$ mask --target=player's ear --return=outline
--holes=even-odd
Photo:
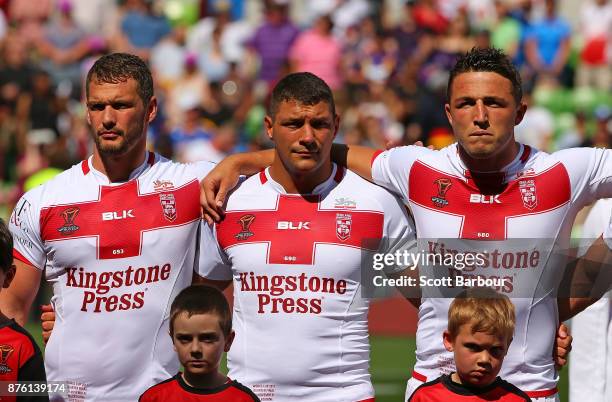
[[[335,114],[334,119],[334,138],[335,138],[338,132],[340,124],[340,116],[337,114]]]
[[[147,122],[150,123],[153,121],[157,114],[157,100],[155,96],[152,96],[150,100],[148,105],[147,116]]]
[[[443,334],[443,342],[445,347],[447,351],[452,352],[453,350],[453,340],[451,335],[448,330],[445,330]]]
[[[273,134],[273,117],[266,115],[264,119],[264,127],[267,135],[270,140],[274,141]]]
[[[451,108],[449,103],[446,103],[444,107],[446,116],[449,123],[452,127],[453,121],[451,114]]]
[[[232,330],[229,336],[226,338],[224,348],[224,352],[229,352],[230,349],[235,337],[235,332]]]
[[[518,125],[523,119],[527,109],[527,105],[523,102],[520,102],[519,106],[517,108],[517,112],[515,120],[515,125]]]
[[[15,275],[16,269],[15,265],[13,263],[5,274],[4,283],[3,281],[2,287],[7,289],[10,285]]]

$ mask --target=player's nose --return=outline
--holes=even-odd
[[[106,106],[102,114],[102,122],[105,128],[111,128],[115,126],[116,124],[116,116],[114,111],[113,111],[112,107],[108,106]]]
[[[486,128],[489,124],[488,115],[488,111],[486,106],[482,100],[477,100],[474,110],[475,111],[474,118],[474,123],[481,128]]]

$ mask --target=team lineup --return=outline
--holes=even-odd
[[[13,328],[24,324],[43,276],[53,285],[52,312],[43,316],[47,339],[43,369],[40,351],[28,345],[39,369],[32,378],[69,383],[66,401],[260,401],[372,402],[376,398],[370,374],[370,347],[368,335],[369,285],[394,287],[419,309],[415,368],[407,367],[405,401],[558,401],[558,365],[565,365],[572,341],[562,323],[597,301],[611,285],[597,276],[612,263],[612,220],[573,270],[585,289],[604,288],[599,292],[562,297],[558,291],[570,261],[566,254],[576,213],[598,199],[612,197],[612,150],[579,147],[549,154],[514,141],[514,129],[524,116],[520,76],[506,56],[496,49],[474,49],[460,57],[449,78],[445,111],[457,142],[439,151],[417,146],[403,146],[384,151],[334,143],[340,121],[330,87],[313,73],[289,73],[274,86],[263,126],[275,149],[229,156],[217,165],[207,162],[178,164],[146,150],[146,129],[158,113],[150,70],[139,57],[118,53],[103,56],[91,67],[86,80],[87,116],[95,144],[93,156],[24,195],[12,213],[2,251],[12,252],[14,265],[2,259],[0,310]],[[234,290],[231,308],[220,291],[232,285]],[[227,352],[228,375],[218,371],[222,353]]]

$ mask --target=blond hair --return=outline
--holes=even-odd
[[[465,324],[470,324],[472,333],[483,332],[492,335],[502,336],[509,342],[513,336],[515,325],[515,310],[514,306],[508,297],[490,288],[471,288],[460,293],[452,302],[448,312],[448,331],[453,339],[459,332],[461,326]]]

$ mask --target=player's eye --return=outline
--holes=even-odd
[[[105,106],[106,105],[99,103],[101,104],[95,103],[97,104],[91,104],[89,105],[89,109],[92,111],[100,111],[104,110]]]

